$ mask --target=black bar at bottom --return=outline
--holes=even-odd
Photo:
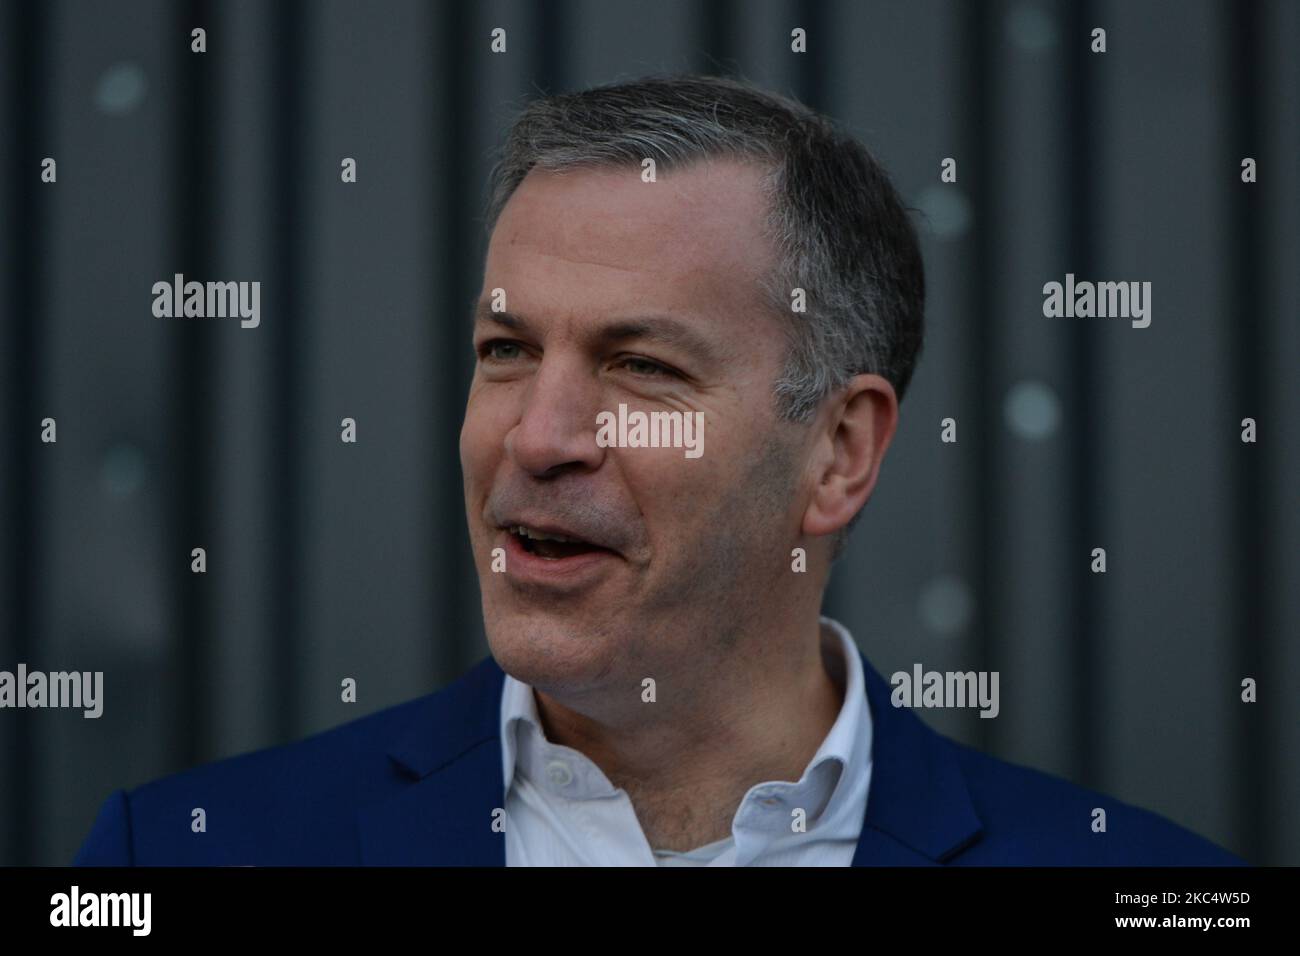
[[[338,944],[347,939],[378,941],[403,932],[436,947],[440,942],[464,949],[464,930],[487,929],[483,944],[499,944],[504,927],[532,936],[544,928],[553,940],[573,936],[603,948],[619,937],[592,936],[593,924],[612,920],[632,938],[670,943],[661,933],[676,926],[715,926],[734,941],[736,931],[826,933],[827,941],[855,931],[865,944],[902,934],[929,943],[939,939],[1070,939],[1098,934],[1179,939],[1197,936],[1230,943],[1253,931],[1286,929],[1299,881],[1297,868],[1049,868],[820,869],[727,875],[675,869],[672,874],[573,870],[560,874],[463,869],[235,868],[37,868],[0,870],[0,921],[6,939],[77,934],[81,943],[144,936],[179,942],[291,938],[297,944]],[[92,914],[98,923],[116,918],[117,926],[84,926]]]

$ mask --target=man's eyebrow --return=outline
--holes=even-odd
[[[600,329],[597,336],[608,342],[618,342],[633,339],[662,342],[679,348],[703,362],[716,362],[719,357],[717,348],[688,324],[679,320],[665,316],[645,316],[618,320]]]
[[[485,322],[492,322],[514,330],[524,330],[528,328],[528,324],[523,318],[506,311],[493,311],[488,301],[477,303],[472,316],[474,324]]]
[[[616,320],[595,330],[594,337],[602,342],[611,343],[635,339],[660,342],[677,347],[705,362],[719,361],[719,349],[688,324],[672,317],[660,315],[630,317]],[[484,302],[475,307],[475,322],[490,322],[515,331],[528,331],[531,325],[524,317],[507,311],[493,311],[488,303]]]

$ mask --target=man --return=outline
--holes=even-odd
[[[924,278],[916,237],[894,188],[864,148],[803,107],[725,79],[663,76],[535,102],[514,125],[494,177],[484,281],[475,316],[476,369],[460,435],[466,506],[491,656],[447,689],[291,745],[212,764],[109,798],[77,860],[90,864],[504,864],[517,865],[1230,864],[1236,858],[1160,817],[955,744],[890,702],[890,691],[842,626],[819,615],[830,567],[875,484],[922,343]],[[206,831],[192,832],[194,809],[205,810]]]

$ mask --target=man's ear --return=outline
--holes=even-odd
[[[898,419],[898,401],[892,385],[880,375],[864,374],[853,378],[824,413],[813,459],[816,463],[812,491],[802,524],[802,533],[812,536],[828,535],[847,525],[855,514],[865,505],[876,483],[881,462],[896,430]]]

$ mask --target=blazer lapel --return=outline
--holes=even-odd
[[[388,751],[393,773],[400,778],[396,795],[358,811],[361,859],[365,865],[440,865],[505,866],[504,833],[493,828],[494,811],[504,808],[505,795],[499,732],[499,705],[504,674],[490,655],[443,692],[429,696],[415,712],[402,738]]]
[[[910,709],[894,707],[890,699],[891,688],[863,656],[866,691],[873,722],[872,773],[864,822],[852,866],[893,865],[932,865],[944,863],[980,838],[982,831],[953,743],[924,724]]]
[[[490,655],[450,687],[425,699],[414,713],[405,733],[388,753],[399,787],[395,794],[358,812],[361,860],[366,865],[505,865],[504,834],[492,828],[493,812],[504,807],[505,797],[499,729],[500,696],[504,674]],[[873,722],[872,775],[864,823],[851,865],[932,865],[944,863],[978,840],[983,831],[952,743],[925,725],[910,709],[892,706],[889,685],[862,656],[866,691]]]

